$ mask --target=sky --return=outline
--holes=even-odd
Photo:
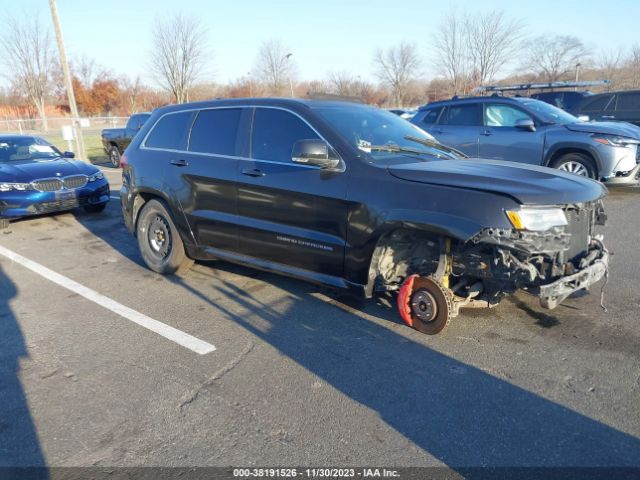
[[[156,19],[165,19],[178,12],[197,17],[208,31],[209,62],[206,75],[202,80],[224,83],[247,75],[253,69],[260,44],[269,39],[277,39],[287,46],[296,65],[298,80],[324,79],[330,71],[349,73],[364,80],[374,80],[373,51],[406,41],[415,43],[423,59],[422,76],[433,79],[438,73],[433,64],[433,52],[429,45],[432,34],[452,6],[460,12],[504,10],[509,17],[523,21],[529,35],[576,35],[593,49],[610,51],[640,43],[640,2],[636,0],[611,0],[605,4],[600,0],[540,0],[533,2],[498,0],[467,1],[399,0],[268,0],[205,1],[198,0],[56,0],[69,59],[87,56],[116,76],[126,74],[152,84],[156,83],[149,72],[152,27]],[[51,24],[48,0],[0,0],[0,15],[39,17]],[[504,73],[508,73],[518,66],[514,63],[506,66]]]

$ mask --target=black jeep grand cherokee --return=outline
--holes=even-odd
[[[601,201],[607,190],[598,182],[543,167],[504,162],[465,159],[456,151],[437,143],[430,135],[388,111],[351,103],[276,99],[219,100],[171,106],[156,110],[126,152],[121,199],[126,225],[137,237],[141,254],[151,270],[168,275],[190,265],[192,261],[219,258],[344,289],[354,289],[368,297],[383,291],[398,291],[398,308],[405,323],[427,334],[438,333],[462,307],[492,307],[505,295],[522,288],[538,295],[545,308],[554,308],[569,295],[600,280],[607,270],[608,253],[593,227],[605,224]]]

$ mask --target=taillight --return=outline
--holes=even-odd
[[[128,164],[127,158],[126,154],[123,153],[120,158],[120,162],[119,164],[120,168],[123,168],[127,166]]]

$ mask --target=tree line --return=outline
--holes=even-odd
[[[213,52],[207,41],[208,29],[199,19],[181,14],[153,22],[149,69],[158,87],[147,85],[141,79],[115,74],[85,56],[72,60],[73,84],[81,115],[124,115],[152,109],[165,104],[219,97],[336,95],[357,98],[367,103],[383,106],[412,106],[458,94],[468,94],[476,87],[490,82],[505,83],[515,82],[606,79],[612,81],[607,88],[623,89],[640,88],[640,45],[629,46],[627,50],[597,51],[577,37],[562,34],[530,36],[524,23],[502,11],[461,12],[451,8],[442,18],[425,47],[405,41],[372,52],[371,72],[378,81],[369,81],[350,71],[330,71],[322,80],[298,81],[298,69],[291,48],[278,39],[269,39],[260,45],[254,62],[246,74],[225,84],[216,83],[210,65]],[[46,118],[51,106],[65,108],[64,86],[50,27],[32,16],[20,18],[8,16],[0,36],[0,57],[9,86],[0,91],[0,107],[19,116],[39,116],[46,130]],[[436,78],[425,79],[425,69],[437,72]]]

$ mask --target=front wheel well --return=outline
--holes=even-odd
[[[558,160],[564,156],[571,154],[577,154],[582,156],[589,161],[593,170],[595,177],[598,178],[599,176],[599,171],[597,163],[595,157],[588,151],[583,149],[572,147],[565,148],[561,148],[554,152],[547,161],[546,166],[552,167]]]
[[[416,273],[425,276],[432,275],[436,277],[443,275],[446,261],[445,250],[451,246],[450,240],[444,236],[425,231],[400,228],[384,234],[379,238],[373,252],[370,264],[368,281],[365,291],[367,297],[371,297],[375,291],[390,290],[397,287],[409,276]],[[447,239],[449,243],[447,248]]]

